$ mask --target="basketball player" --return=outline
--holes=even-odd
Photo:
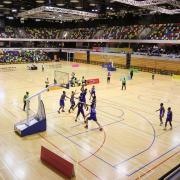
[[[85,109],[88,110],[88,106],[86,104],[86,97],[87,93],[87,89],[88,88],[84,89],[85,90],[81,92],[80,97],[81,100],[84,104]]]
[[[133,78],[133,70],[131,70],[130,73],[131,81]]]
[[[160,104],[160,109],[156,110],[156,112],[159,111],[160,112],[159,116],[160,122],[160,127],[163,123],[163,120],[162,120],[164,116],[165,110],[164,105],[163,107],[163,103]]]
[[[75,77],[75,73],[73,71],[71,74],[71,78],[74,78]]]
[[[44,72],[44,64],[42,64],[42,72]]]
[[[45,82],[45,88],[48,88],[49,84],[49,79],[47,78]],[[49,92],[49,89],[48,90]]]
[[[70,106],[71,104],[69,111],[70,114],[71,110],[73,110],[75,106],[75,100],[76,96],[75,98],[75,93],[76,92],[72,91],[70,99]]]
[[[171,110],[171,107],[169,107],[167,112],[167,116],[165,124],[165,126],[164,130],[166,130],[167,124],[169,122],[171,128],[169,129],[172,129],[172,118],[173,114]]]
[[[153,81],[155,77],[155,73],[153,72],[152,72],[152,79]]]
[[[92,97],[96,95],[95,86],[93,85],[90,91],[90,99],[88,100],[91,100],[91,96]]]
[[[96,95],[94,95],[91,103],[95,104],[96,106]]]
[[[122,90],[125,88],[126,91],[126,78],[124,76],[124,79],[122,81]]]
[[[84,127],[88,129],[88,122],[89,120],[93,120],[95,122],[97,122],[95,123],[99,126],[99,130],[102,131],[103,129],[97,120],[96,113],[96,107],[95,103],[92,103],[90,107],[90,113],[87,114],[87,116],[89,115],[91,116],[87,117],[86,121],[85,120],[86,126]]]
[[[86,81],[84,77],[85,76],[83,76],[81,81],[82,85],[86,86]]]
[[[108,71],[107,78],[107,82],[109,85],[110,81],[111,75],[110,71]]]
[[[60,107],[58,111],[59,114],[61,109],[62,109],[62,112],[66,112],[64,110],[65,104],[65,100],[66,96],[68,98],[66,95],[66,92],[64,90],[63,93],[60,98],[59,105],[60,103]]]
[[[84,121],[85,123],[85,116],[84,111],[83,107],[84,109],[84,104],[81,100],[81,97],[79,97],[79,102],[78,103],[73,110],[77,109],[75,108],[78,107],[78,109],[76,117],[75,122],[77,122],[77,119],[81,113],[82,117],[83,115]]]
[[[85,89],[85,85],[83,83],[80,90],[81,90],[82,93]]]
[[[29,92],[26,92],[26,93],[23,98],[24,106],[23,105],[23,110],[24,112],[27,104],[26,100],[29,96]]]

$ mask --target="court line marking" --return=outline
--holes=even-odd
[[[122,114],[117,118],[122,120],[117,120],[107,124],[106,124],[101,127],[109,126],[109,125],[123,121],[124,121],[124,119],[120,119],[124,116],[124,112],[125,111],[121,110]],[[93,131],[93,130],[98,128],[94,128],[92,129],[91,129],[87,131],[80,132],[75,134],[73,134],[69,136],[67,136],[68,138],[71,137],[81,134],[85,133],[89,131]],[[111,117],[113,116],[108,113],[104,112],[102,112],[106,115],[105,116],[112,120],[113,120],[115,119]],[[98,109],[98,111],[102,111],[100,110]],[[78,126],[77,124],[76,126]]]
[[[78,163],[78,161],[73,158],[69,155],[67,154],[57,146],[46,138],[47,137],[43,137],[40,133],[39,136],[54,147],[58,150],[64,154],[74,162],[79,164],[80,166],[86,170],[91,174],[93,175],[98,179],[103,180],[94,173],[84,166],[82,164]]]
[[[71,159],[75,162],[77,163],[85,169],[89,171],[90,172],[92,173],[90,174],[92,174],[99,179],[101,179],[101,178],[97,176],[97,175],[92,172],[82,165],[80,164],[82,163],[80,163],[72,158],[72,157],[64,153],[58,146],[54,145],[51,141],[47,140],[47,138],[46,138],[42,136],[40,136],[52,145],[62,152]],[[51,127],[53,129],[54,129],[54,131],[60,135],[74,144],[78,146],[82,149],[86,151],[90,154],[93,154],[91,155],[96,157],[96,155],[92,153],[77,143],[65,136],[59,132],[57,130]],[[101,159],[98,157],[97,157],[97,158]]]
[[[113,168],[114,168],[113,165],[106,161],[102,158],[101,158],[96,155],[95,156],[96,151],[94,154],[92,153],[88,150],[83,147],[77,143],[65,136],[55,129],[51,127],[53,129],[59,134],[64,137],[64,138],[69,140],[70,141],[74,144],[78,146],[82,149],[86,151],[91,154],[93,155],[91,156],[94,156],[110,166]],[[75,160],[70,156],[66,154],[58,147],[51,142],[52,141],[47,140],[48,139],[42,136],[41,134],[40,137],[43,137],[44,141],[46,139],[47,142],[53,146],[57,149],[61,151],[63,153],[68,157],[76,162],[78,161]],[[111,125],[113,124],[118,123],[123,120],[119,120],[121,121],[116,121],[105,125],[102,127],[106,126]],[[85,133],[89,132],[93,130],[97,130],[99,128],[96,128],[92,129],[88,131],[82,132]],[[123,117],[124,113],[123,110],[120,110],[123,112],[122,115]]]
[[[151,148],[154,143],[156,138],[156,134],[155,129],[153,125],[149,120],[139,113],[134,111],[130,109],[125,108],[127,109],[127,110],[132,112],[138,115],[148,122],[152,128],[153,132],[153,138],[151,143],[147,148],[132,156],[112,166],[116,168],[118,167],[116,166],[120,166],[119,165],[124,163],[136,157],[136,156],[140,156],[138,155],[142,154]],[[118,109],[120,109],[116,107],[122,107],[118,104],[119,105],[112,104],[112,101],[102,98],[101,98],[102,100],[105,99],[103,100],[107,102],[105,103],[109,102],[107,103],[113,106],[116,106],[113,108]]]
[[[166,159],[162,161],[150,169],[144,173],[142,174],[137,178],[135,179],[137,180],[149,173],[153,170],[160,166],[161,165],[165,162],[173,157],[180,152],[180,151],[179,151],[175,153]]]
[[[172,132],[172,130],[163,130],[165,131],[161,133],[156,136],[156,137],[160,137],[160,136],[165,134],[169,132]],[[176,129],[180,127],[180,125],[173,127],[173,129]]]
[[[109,119],[113,120],[115,119],[111,117],[113,116],[109,116],[111,115],[101,113],[101,116],[98,115],[98,119],[100,119],[104,116],[105,116]],[[73,126],[70,127],[73,128],[74,128],[84,124],[84,121],[81,121],[81,122]],[[122,115],[118,117],[118,119],[122,119],[120,118],[124,115]],[[120,120],[123,121],[124,121],[124,119]],[[118,122],[120,121],[118,120],[117,120]],[[117,121],[112,121],[115,122]],[[97,111],[98,111],[98,110],[97,109]],[[99,114],[99,113],[98,112],[98,114]],[[106,124],[105,123],[105,125],[106,125]],[[72,135],[73,135],[73,134],[72,133]]]
[[[77,162],[77,161],[73,159],[73,158],[68,155],[67,155],[59,148],[51,142],[41,135],[39,133],[38,135],[42,138],[47,142],[63,153],[71,159],[76,162]],[[80,166],[81,166],[95,176],[96,178],[100,179],[102,178],[100,178],[95,174],[80,164]],[[13,114],[13,113],[9,111],[8,111],[12,116]],[[7,168],[8,168],[8,167],[7,166]]]
[[[95,157],[99,159],[105,163],[109,165],[113,168],[116,168],[114,167],[113,166],[113,165],[106,161],[102,158],[99,157],[94,154]],[[82,146],[69,139],[67,138],[70,138],[63,135],[56,130],[54,129],[57,133],[66,138],[78,146]],[[98,128],[93,128],[95,129],[92,129],[88,131],[82,132],[85,133],[86,133],[93,130],[96,130]],[[123,116],[124,115],[124,111],[121,109],[117,109],[120,110],[122,112],[121,116]],[[115,121],[115,122],[107,124],[105,126],[117,123],[117,121]],[[92,152],[87,151],[90,153]],[[81,147],[82,148],[84,149],[85,148]],[[114,108],[113,106],[112,108]],[[120,122],[119,120],[118,122]]]
[[[64,137],[69,138],[74,137],[85,133],[97,130],[99,128],[92,128],[92,129],[81,132],[65,137],[67,136]],[[116,121],[106,124],[101,127],[104,127],[109,126],[120,122],[123,121],[124,121],[124,119],[122,120]]]
[[[144,96],[145,98],[146,96],[140,94],[140,95],[137,96],[137,98],[138,100],[147,102],[152,101],[150,102],[154,101],[152,102],[156,101],[157,102],[162,102],[162,99],[163,101],[163,103],[168,103],[171,101],[169,99],[165,100],[163,100],[163,98],[159,97],[161,98],[156,98],[157,97],[153,96],[154,98],[148,99],[150,98],[144,99],[143,100]],[[152,96],[151,95],[151,97],[152,97]]]
[[[63,135],[63,134],[58,131],[57,130],[51,127],[53,129],[55,130],[53,131],[55,131],[60,135],[66,139],[79,147],[84,150],[91,154],[93,154],[92,152],[91,152],[81,145],[77,143],[71,139],[70,140],[71,137],[67,137]],[[100,157],[98,157],[98,156],[94,154],[94,155],[92,156],[94,156],[98,159],[99,159],[110,166],[112,167],[114,166]],[[98,129],[99,128],[96,128],[92,129],[88,131],[82,132],[84,133],[91,132]],[[110,125],[115,124],[120,122],[113,122],[115,123],[111,123]],[[73,137],[75,136],[71,136]]]
[[[82,160],[78,162],[80,164],[93,156],[99,151],[100,151],[103,146],[104,146],[106,139],[106,134],[105,130],[103,130],[104,136],[102,144],[99,146],[99,148],[88,157],[87,157]]]
[[[53,143],[50,141],[45,137],[40,134],[38,134],[40,137],[50,144],[64,154],[73,161],[77,163],[77,161],[69,155],[67,154],[57,146]]]
[[[175,149],[179,146],[180,146],[180,144],[177,145],[167,151],[156,158],[149,162],[145,164],[139,168],[132,172],[128,174],[127,175],[127,176],[131,176],[136,173],[142,169],[143,169],[147,166],[156,161],[162,157]]]
[[[118,119],[122,119],[121,120],[117,120],[110,123],[108,123],[102,126],[103,127],[108,126],[117,122],[117,123],[121,121],[123,121],[125,120],[120,118],[124,116],[124,112],[122,111],[121,117],[120,115]],[[90,129],[82,132],[82,131],[75,134],[71,134],[68,136],[65,137],[72,137],[77,135],[82,134],[87,132],[96,130],[98,128],[92,128],[94,129]],[[107,114],[105,116],[112,120],[114,120],[114,118],[108,116],[111,116]],[[82,123],[78,124],[72,127],[71,128],[81,125],[81,124]]]

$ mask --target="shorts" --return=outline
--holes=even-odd
[[[84,110],[82,109],[78,109],[77,115],[78,117],[81,113],[83,117],[85,117]]]
[[[159,117],[162,118],[165,116],[162,114],[160,114]]]
[[[97,121],[97,120],[96,116],[90,116],[86,119],[89,120]]]
[[[75,106],[75,101],[70,101],[71,105],[71,106]]]
[[[64,100],[60,100],[60,106],[64,106],[63,107],[65,106]]]
[[[81,102],[85,104],[86,104],[86,99],[82,99]]]

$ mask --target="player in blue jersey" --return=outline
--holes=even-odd
[[[85,103],[84,104],[85,109],[88,110],[88,106],[86,104],[86,97],[87,93],[87,89],[88,88],[84,89],[85,90],[81,92],[80,96],[81,102]]]
[[[78,109],[75,121],[77,121],[77,119],[81,113],[82,117],[83,115],[84,121],[85,123],[85,119],[84,108],[84,104],[81,100],[81,96],[79,99],[79,102],[78,103],[73,110],[75,110],[77,106]]]
[[[95,104],[96,106],[96,95],[94,95],[92,100],[92,104]]]
[[[169,107],[167,113],[167,118],[166,119],[165,126],[164,130],[166,130],[167,124],[169,122],[171,128],[169,129],[172,129],[172,120],[173,114],[171,108],[172,107]]]
[[[96,95],[96,93],[95,86],[93,85],[90,91],[90,99],[89,99],[90,101],[92,97]]]
[[[97,122],[95,123],[99,126],[99,130],[101,131],[104,129],[102,127],[97,120],[96,113],[96,104],[94,103],[92,103],[90,107],[90,112],[86,115],[88,116],[89,115],[89,117],[87,117],[86,121],[85,120],[86,125],[85,128],[88,128],[88,122],[89,120],[93,120],[95,122]]]
[[[58,111],[59,114],[61,109],[62,109],[62,112],[66,112],[64,111],[65,103],[65,99],[67,96],[66,97],[66,92],[64,90],[62,95],[61,95],[59,103],[60,107]]]
[[[75,94],[76,94],[75,91],[72,91],[70,99],[70,107],[69,112],[70,114],[71,110],[73,110],[75,106],[75,97],[76,99]]]
[[[155,112],[159,111],[160,112],[159,116],[160,122],[160,127],[163,123],[163,120],[162,120],[164,116],[165,110],[163,103],[160,104],[160,109],[159,109]]]

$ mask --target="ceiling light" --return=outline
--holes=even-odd
[[[64,6],[66,4],[60,3],[55,5],[59,6]]]
[[[77,5],[76,9],[82,9],[84,7],[78,6]]]
[[[12,1],[6,0],[2,2],[5,4],[12,4]]]
[[[96,6],[96,4],[95,3],[91,3],[88,5],[92,6]]]
[[[8,17],[7,18],[7,19],[12,20],[15,18],[11,16],[10,16]]]
[[[44,3],[44,0],[36,0],[36,3]]]
[[[15,13],[17,12],[17,9],[12,9],[12,12]]]
[[[78,0],[70,0],[71,3],[78,3],[80,1]]]

